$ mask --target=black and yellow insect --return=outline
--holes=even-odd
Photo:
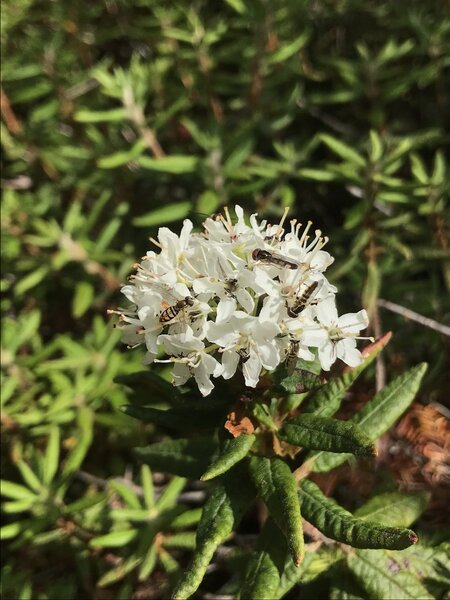
[[[255,249],[252,253],[253,260],[272,265],[280,267],[280,268],[297,269],[300,267],[300,264],[293,261],[287,258],[263,249]]]
[[[319,284],[319,282],[315,281],[309,286],[307,288],[301,295],[296,297],[294,304],[291,306],[287,305],[287,312],[290,317],[294,318],[298,316],[306,307],[312,300],[313,296],[316,292]]]
[[[194,300],[191,296],[186,296],[185,298],[178,301],[174,304],[165,309],[161,314],[159,318],[160,323],[167,323],[171,321],[177,317],[181,310],[188,306],[194,306]]]

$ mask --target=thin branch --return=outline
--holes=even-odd
[[[2,87],[0,87],[0,104],[1,114],[3,118],[8,129],[12,135],[20,135],[23,131],[23,127],[21,123],[16,116],[11,106],[8,98]]]
[[[378,305],[404,317],[404,318],[418,323],[442,334],[450,337],[450,327],[442,324],[432,319],[423,316],[418,313],[400,305],[380,298],[378,301]]]

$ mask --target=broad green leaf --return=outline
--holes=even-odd
[[[129,530],[124,530],[112,532],[108,534],[94,538],[89,542],[91,546],[96,547],[102,548],[115,547],[123,547],[138,536],[138,529],[127,529]]]
[[[350,569],[360,584],[367,592],[370,598],[384,600],[413,599],[432,600],[433,597],[414,574],[403,568],[400,561],[396,560],[396,555],[389,552],[382,552],[371,550],[359,551],[353,555],[348,555],[347,562]]]
[[[383,525],[408,527],[415,522],[426,508],[430,497],[426,492],[389,492],[372,497],[362,506],[355,511],[354,516],[366,520],[382,523]]]
[[[192,173],[196,170],[199,162],[198,158],[196,156],[174,155],[158,158],[153,158],[146,156],[142,156],[138,161],[139,165],[144,168],[150,170],[174,174]]]
[[[404,528],[385,527],[356,517],[332,500],[324,495],[318,486],[309,480],[305,479],[301,482],[298,493],[301,499],[303,517],[326,536],[357,548],[382,548],[394,550],[401,550],[417,542],[417,535],[411,530]]]
[[[48,440],[43,466],[43,480],[44,484],[49,485],[53,480],[56,474],[58,467],[60,447],[60,430],[56,427],[52,427]]]
[[[362,350],[361,352],[363,360],[359,366],[352,368],[348,368],[341,377],[333,378],[306,400],[302,406],[302,411],[314,413],[316,416],[329,417],[333,416],[339,408],[346,392],[357,378],[375,359],[378,355],[389,342],[392,336],[390,332],[379,339]]]
[[[162,441],[143,448],[135,448],[134,451],[139,458],[151,468],[156,471],[170,473],[184,477],[199,479],[204,472],[217,448],[217,443],[210,438],[198,438],[193,440],[183,439]]]
[[[322,449],[332,452],[350,452],[356,455],[369,456],[376,456],[376,449],[370,439],[359,427],[352,423],[324,417],[320,417],[310,414],[300,414],[292,419],[285,421],[277,433],[278,437],[290,444],[316,450]]]
[[[343,142],[327,134],[320,134],[319,139],[325,144],[336,154],[345,160],[355,165],[363,168],[366,164],[364,157],[354,150],[354,149]]]
[[[201,519],[197,528],[196,548],[191,562],[177,586],[172,596],[174,600],[184,600],[190,597],[198,588],[215,551],[220,544],[224,542],[236,527],[254,496],[254,491],[248,481],[247,472],[238,465],[221,478],[204,506]]]
[[[252,434],[241,434],[238,437],[226,440],[218,457],[215,458],[201,478],[204,481],[215,478],[228,470],[247,455],[255,440],[256,436]]]
[[[342,577],[341,571],[338,571],[331,581],[330,588],[330,594],[329,596],[330,600],[366,600],[365,592],[355,581],[346,574],[346,578]]]
[[[263,499],[269,510],[270,515],[286,537],[293,561],[298,566],[302,562],[304,551],[304,545],[299,498],[297,492],[297,485],[289,467],[282,459],[253,456],[249,461],[249,472],[257,491],[257,495]]]
[[[187,201],[182,201],[184,202],[169,203],[165,206],[154,210],[133,219],[132,224],[137,227],[150,227],[175,222],[173,221],[178,221],[186,217],[189,213],[192,207],[191,202]]]
[[[285,564],[287,552],[287,547],[286,540],[279,528],[269,516],[259,536],[256,549],[251,555],[244,574],[242,586],[240,590],[240,598],[248,600],[264,600],[268,598],[274,598],[280,584],[280,578]]]
[[[395,379],[369,401],[362,410],[352,417],[349,421],[360,426],[372,441],[376,440],[392,426],[413,401],[427,368],[427,363],[422,363]],[[321,452],[310,457],[315,459],[311,469],[315,472],[327,472],[346,461],[350,455],[346,454],[338,455],[325,452]]]

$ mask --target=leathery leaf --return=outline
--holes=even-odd
[[[252,434],[242,434],[237,437],[226,440],[220,453],[212,462],[201,478],[204,481],[212,479],[226,472],[234,465],[245,457],[248,453],[256,438],[256,436]]]
[[[347,369],[342,376],[333,378],[310,397],[309,396],[302,408],[305,413],[313,413],[317,416],[326,417],[330,417],[334,415],[339,408],[346,392],[361,373],[369,366],[388,343],[392,336],[391,331],[365,348],[361,352],[363,359],[362,363],[356,367]]]
[[[370,550],[360,550],[347,558],[348,566],[358,581],[368,593],[370,598],[383,600],[410,599],[416,599],[431,600],[433,597],[410,569],[405,569],[398,557],[393,553]]]
[[[196,536],[196,547],[191,562],[177,586],[173,594],[173,600],[183,600],[189,598],[198,588],[209,564],[218,546],[223,543],[236,527],[255,494],[254,490],[250,483],[245,469],[238,465],[224,475],[213,490],[203,509]]]
[[[421,363],[404,374],[396,378],[378,393],[364,406],[362,410],[351,418],[349,422],[359,425],[373,442],[389,429],[408,407],[414,399],[427,368],[427,363]],[[310,457],[315,459],[311,471],[318,472],[326,472],[338,466],[347,460],[350,455],[345,453],[338,455],[323,451]]]
[[[240,592],[240,598],[248,600],[264,600],[268,598],[275,598],[280,582],[281,574],[283,570],[285,563],[287,551],[287,546],[285,538],[279,528],[269,516],[264,526],[258,540],[256,551],[251,556],[247,565],[242,586]]]
[[[368,436],[354,423],[324,417],[320,417],[310,414],[301,414],[290,420],[284,422],[278,433],[279,438],[293,445],[318,450],[326,450],[332,452],[350,452],[356,455],[371,456],[376,455],[376,449]]]
[[[289,549],[295,564],[300,566],[304,553],[304,543],[299,499],[297,491],[297,485],[288,465],[282,460],[278,458],[268,458],[256,456],[249,459],[249,471],[258,494],[265,502],[274,521],[285,535]]]
[[[356,548],[362,548],[400,550],[407,548],[418,541],[417,535],[411,530],[404,528],[387,527],[355,517],[349,512],[324,495],[317,485],[306,479],[301,482],[299,489],[299,496],[301,497],[303,517],[328,537]]]

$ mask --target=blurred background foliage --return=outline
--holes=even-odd
[[[121,412],[127,394],[113,378],[140,370],[141,351],[124,352],[105,312],[122,301],[118,290],[162,223],[177,229],[185,216],[200,224],[204,216],[235,202],[274,221],[288,205],[292,216],[311,221],[331,238],[329,250],[337,258],[330,277],[340,290],[341,310],[357,310],[362,302],[370,314],[374,336],[393,328],[395,336],[376,375],[382,380],[426,359],[431,364],[420,402],[441,408],[448,394],[448,336],[384,309],[380,298],[411,309],[448,327],[450,323],[450,278],[447,203],[450,179],[444,152],[449,141],[450,4],[428,0],[364,2],[360,0],[319,0],[290,3],[262,0],[234,0],[181,2],[112,0],[98,2],[19,0],[5,2],[2,17],[3,79],[1,93],[3,163],[2,258],[2,423],[4,518],[3,538],[11,541],[2,574],[4,598],[152,598],[180,567],[176,559],[192,546],[201,490],[179,478],[172,480],[135,469],[130,447],[162,433],[145,428]],[[136,538],[136,525],[147,520],[148,536],[160,540],[151,546]]]

